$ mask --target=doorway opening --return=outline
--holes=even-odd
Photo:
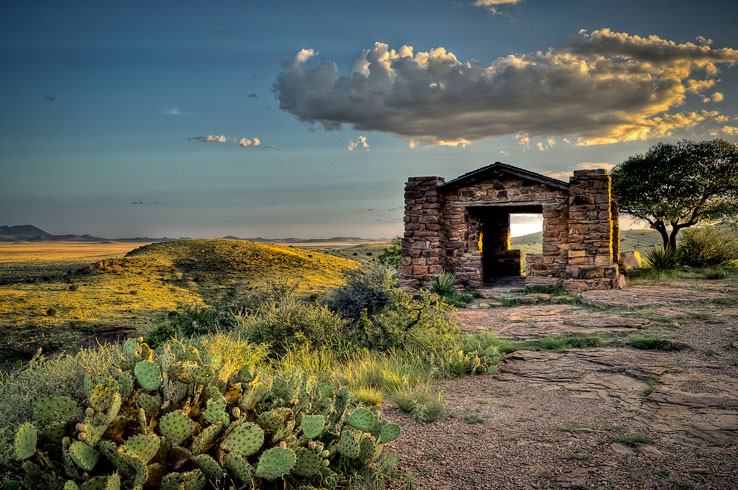
[[[482,256],[482,274],[484,283],[492,283],[506,277],[516,277],[525,275],[524,262],[524,253],[540,253],[540,241],[535,244],[535,236],[526,238],[527,242],[519,246],[511,247],[511,233],[513,225],[516,232],[521,228],[517,224],[521,222],[532,223],[534,227],[539,215],[542,221],[542,205],[502,205],[500,206],[483,206],[471,208],[470,215],[479,221],[479,235],[478,246]]]

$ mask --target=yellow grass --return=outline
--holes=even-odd
[[[112,257],[121,257],[130,251],[150,242],[119,242],[101,243],[79,242],[22,242],[18,243],[0,242],[0,264],[31,262],[47,263],[68,262],[91,262]]]

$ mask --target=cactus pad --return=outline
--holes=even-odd
[[[393,441],[399,437],[401,431],[399,425],[395,424],[384,424],[381,430],[381,433],[379,438],[379,442],[383,443],[387,443]]]
[[[253,468],[244,458],[234,453],[230,453],[225,456],[224,467],[232,478],[238,483],[242,485],[253,486]]]
[[[154,457],[159,449],[162,440],[157,436],[152,434],[153,435],[136,435],[130,438],[121,446],[120,451],[125,454],[139,458],[146,464]]]
[[[141,387],[147,391],[157,391],[161,385],[162,381],[161,371],[159,367],[156,363],[146,360],[136,364],[134,371],[136,379]]]
[[[34,414],[34,420],[43,426],[64,421],[64,422],[77,419],[81,416],[81,411],[78,405],[72,398],[65,396],[53,396],[39,398],[32,401],[32,405]]]
[[[226,410],[226,401],[218,391],[218,397],[214,398],[208,399],[206,403],[207,407],[202,413],[204,419],[210,424],[214,424],[219,422],[227,426],[230,422],[230,418]]]
[[[245,387],[241,398],[239,402],[239,406],[241,409],[246,411],[251,410],[259,403],[263,401],[267,396],[271,388],[271,384],[269,383],[254,381]]]
[[[253,364],[248,364],[241,367],[238,373],[237,378],[239,382],[246,383],[250,383],[256,378],[255,367]]]
[[[372,441],[373,437],[367,436],[366,435],[361,438],[360,445],[360,453],[359,451],[358,459],[363,462],[367,461],[374,458],[376,447],[375,441]]]
[[[212,482],[219,482],[225,478],[226,474],[222,467],[210,456],[206,454],[201,454],[192,459],[195,464],[202,472],[207,479]]]
[[[370,432],[374,424],[375,418],[374,414],[370,411],[366,409],[360,408],[356,410],[347,418],[346,423],[351,426],[357,429],[361,430],[365,432]]]
[[[24,460],[30,458],[36,451],[38,432],[35,426],[30,423],[23,423],[18,429],[15,434],[14,443],[14,451],[15,457],[19,460]]]
[[[207,384],[214,378],[215,374],[214,369],[209,365],[198,365],[192,372],[193,379],[196,383],[203,384]]]
[[[137,402],[139,407],[144,409],[147,417],[151,418],[155,416],[159,411],[162,404],[162,399],[158,394],[153,396],[143,392],[139,394]]]
[[[356,433],[350,430],[343,430],[339,438],[338,451],[341,455],[351,458],[357,458],[360,452],[359,437]]]
[[[263,478],[269,480],[274,480],[287,474],[293,467],[296,461],[296,455],[293,450],[283,447],[273,447],[262,454],[259,460],[255,473],[258,478]]]
[[[292,471],[293,474],[305,477],[311,477],[318,473],[323,466],[320,456],[315,451],[301,447],[295,450],[296,456],[296,462]]]
[[[325,425],[325,420],[324,416],[320,415],[306,415],[302,417],[301,424],[301,428],[304,435],[309,439],[313,439],[319,436],[323,430]]]
[[[90,393],[89,398],[90,406],[97,411],[106,411],[112,404],[114,395],[120,391],[120,385],[115,379],[109,378],[104,382],[93,387]]]
[[[179,445],[188,439],[193,433],[195,428],[194,423],[187,415],[180,411],[176,411],[166,414],[160,421],[159,428],[162,434],[173,444]]]
[[[117,380],[120,386],[120,392],[123,398],[129,398],[133,392],[135,385],[135,379],[132,373],[126,371],[118,375]]]
[[[262,429],[269,431],[275,432],[281,429],[285,426],[285,422],[281,415],[274,411],[266,412],[259,415],[256,422]]]
[[[216,424],[208,426],[199,433],[194,439],[191,446],[192,455],[197,455],[207,451],[214,443],[222,432],[224,426],[220,423],[216,423]]]
[[[63,490],[80,490],[80,488],[74,481],[70,480],[68,480],[64,485]]]
[[[252,455],[260,449],[264,441],[264,433],[260,427],[250,422],[242,422],[233,428],[230,432],[226,434],[221,444],[222,448],[239,454],[245,457]]]
[[[198,469],[185,473],[169,473],[162,479],[161,490],[202,490],[207,486],[207,481],[202,472]]]
[[[99,459],[100,453],[96,450],[84,443],[79,441],[74,441],[69,448],[70,455],[72,459],[78,466],[87,471],[91,471],[94,467]]]

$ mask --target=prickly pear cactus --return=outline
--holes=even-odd
[[[383,444],[397,438],[400,427],[382,420],[380,410],[359,408],[348,414],[349,390],[328,384],[317,386],[297,370],[274,377],[260,376],[253,366],[238,367],[233,360],[203,358],[197,349],[172,340],[155,353],[139,339],[128,339],[123,346],[123,357],[105,373],[85,373],[84,384],[87,399],[81,408],[75,400],[64,396],[40,398],[33,402],[34,420],[6,433],[10,445],[5,451],[16,458],[8,487],[47,490],[126,490],[148,488],[199,490],[219,488],[333,488],[348,481],[348,476],[368,466],[386,474],[395,461],[383,453]]]

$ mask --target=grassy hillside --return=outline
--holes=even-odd
[[[623,230],[621,233],[621,242],[620,251],[627,251],[636,250],[643,252],[650,248],[661,246],[662,242],[660,234],[652,230]],[[542,245],[542,232],[511,238],[511,249],[521,249],[525,253],[540,254]]]
[[[104,259],[84,267],[68,262],[57,262],[51,254],[46,256],[50,269],[46,269],[42,255],[29,262],[18,261],[0,266],[0,360],[28,359],[40,344],[46,352],[88,341],[105,329],[124,326],[144,332],[155,326],[180,305],[197,304],[214,301],[234,288],[248,289],[258,287],[269,280],[295,281],[301,294],[319,294],[343,282],[346,273],[361,266],[357,262],[311,250],[236,240],[213,239],[177,241],[151,244],[133,250],[124,257]],[[44,269],[54,271],[45,276],[40,275]]]

